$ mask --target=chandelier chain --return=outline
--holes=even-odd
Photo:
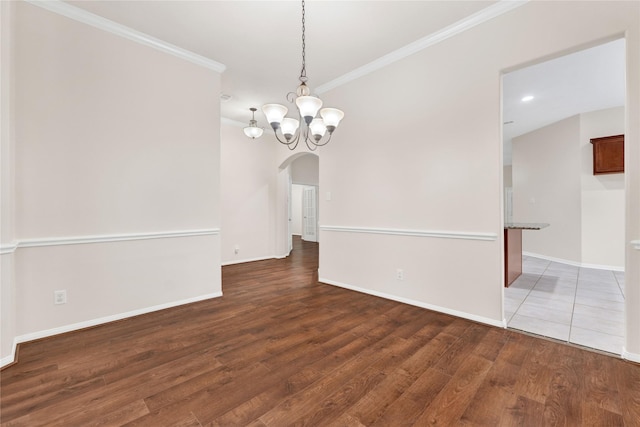
[[[303,140],[309,150],[313,151],[318,147],[326,145],[331,139],[334,131],[344,116],[343,112],[336,108],[322,108],[322,100],[315,95],[310,94],[310,90],[306,85],[307,80],[306,65],[306,15],[305,0],[301,0],[302,10],[301,18],[302,34],[302,64],[299,78],[300,84],[295,91],[287,94],[286,99],[297,106],[299,120],[285,117],[289,108],[279,104],[265,104],[262,108],[265,115],[274,132],[275,138],[282,144],[286,145],[288,149],[295,150],[299,143]],[[245,130],[248,137],[255,138],[251,133]],[[253,114],[251,123],[255,122]],[[318,111],[321,117],[317,117]]]
[[[306,69],[305,50],[306,46],[305,41],[305,2],[306,1],[302,0],[302,64],[301,73],[299,79],[302,83],[307,83]]]

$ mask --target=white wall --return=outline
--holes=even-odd
[[[513,222],[548,222],[550,226],[538,231],[523,231],[523,251],[576,263],[581,263],[582,238],[581,172],[582,168],[580,133],[580,116],[576,115],[513,139],[512,150],[513,185]]]
[[[220,295],[220,148],[219,105],[220,75],[214,71],[23,2],[15,2],[14,28],[15,126],[15,238],[20,244],[15,254],[16,339],[23,340],[88,325],[134,313]],[[53,305],[53,290],[66,289],[69,303]]]
[[[503,167],[503,185],[505,188],[510,187],[512,187],[512,165],[508,165]]]
[[[0,2],[0,367],[13,361],[13,340],[16,335],[16,317],[14,267],[14,208],[15,204],[14,181],[14,136],[12,120],[13,114],[12,87],[13,69],[12,28],[13,2]]]
[[[425,49],[395,63],[323,94],[323,100],[347,112],[333,142],[322,150],[320,181],[323,193],[332,192],[331,202],[321,197],[320,279],[324,281],[439,309],[493,324],[502,324],[502,212],[500,73],[621,34],[627,34],[627,133],[635,169],[640,169],[638,84],[640,73],[639,5],[634,2],[530,2],[510,12]],[[633,198],[626,207],[634,213],[632,226],[627,227],[627,241],[640,238],[640,175],[633,171]],[[627,315],[627,350],[640,356],[640,314]],[[640,305],[640,267],[626,270],[628,291],[633,295],[627,302],[636,314]],[[396,268],[403,268],[406,280],[398,281],[395,277]],[[640,266],[640,251],[626,253]],[[407,230],[415,231],[410,237],[401,233]]]
[[[587,113],[580,115],[580,146],[582,163],[581,174],[582,190],[581,194],[582,212],[582,263],[609,268],[623,269],[625,258],[625,178],[624,173],[601,175],[593,175],[593,146],[590,142],[590,138],[623,134],[625,129],[624,107],[603,110]]]
[[[624,213],[625,207],[624,174],[593,175],[593,148],[590,138],[624,133],[624,106],[577,115],[514,139],[513,149],[514,203],[514,222],[549,222],[551,226],[540,231],[523,232],[523,250],[539,256],[590,267],[623,270],[625,246]]]
[[[226,264],[273,257],[275,253],[275,211],[277,166],[273,138],[266,133],[261,138],[253,140],[246,137],[241,128],[223,123],[221,131],[221,165],[222,229],[222,262]],[[234,250],[238,247],[238,253]]]
[[[319,180],[319,160],[318,156],[309,154],[300,157],[291,163],[291,168],[292,182],[296,184],[314,186],[318,186]]]

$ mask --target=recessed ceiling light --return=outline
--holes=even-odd
[[[528,102],[534,99],[534,96],[532,95],[526,95],[528,96],[524,96],[521,100],[523,102]]]

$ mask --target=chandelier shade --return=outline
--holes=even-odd
[[[298,96],[295,101],[297,106],[300,113],[300,116],[304,118],[307,125],[311,122],[318,112],[322,106],[322,102],[319,98],[312,96]]]
[[[310,132],[316,141],[320,140],[325,134],[327,130],[327,127],[324,122],[322,118],[314,118],[309,125]]]
[[[257,109],[252,107],[250,110],[252,113],[252,118],[249,123],[249,126],[242,128],[246,136],[252,139],[259,138],[263,133],[263,129],[257,126],[257,122],[255,119],[255,112]]]
[[[281,123],[288,112],[288,108],[282,105],[278,104],[266,104],[261,108],[267,120],[267,122],[271,124],[276,123]]]
[[[327,127],[332,126],[336,128],[344,116],[344,112],[338,109],[334,108],[324,108],[320,110],[320,114],[324,122]]]
[[[263,129],[262,129],[258,127],[253,127],[249,126],[251,127],[246,127],[243,129],[246,136],[253,139],[259,138],[263,133]]]
[[[278,104],[265,104],[261,109],[273,130],[276,138],[279,142],[286,145],[290,150],[294,150],[302,138],[310,150],[314,150],[320,146],[326,145],[330,140],[335,130],[344,116],[344,112],[336,108],[322,108],[324,102],[318,97],[313,95],[307,84],[305,53],[305,1],[302,0],[302,66],[299,79],[300,83],[295,93],[291,91],[287,96],[287,100],[296,104],[299,119],[287,118],[288,107]],[[278,134],[280,133],[285,139],[283,141]],[[329,137],[323,140],[328,131]],[[320,111],[320,117],[316,117]]]
[[[296,132],[299,127],[299,120],[291,118],[283,118],[281,125],[281,131],[287,140],[291,139]]]

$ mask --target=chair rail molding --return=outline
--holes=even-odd
[[[18,242],[12,242],[12,243],[0,245],[0,255],[10,254],[14,253],[18,246]]]
[[[197,236],[216,235],[220,235],[220,229],[216,228],[210,229],[184,230],[158,232],[136,233],[121,234],[99,235],[61,237],[37,239],[25,239],[19,240],[10,245],[0,247],[2,254],[14,252],[16,249],[27,248],[69,245],[102,243],[141,240],[171,238],[192,237]]]
[[[496,233],[484,232],[451,231],[431,230],[418,230],[404,229],[382,228],[355,227],[349,226],[341,226],[319,225],[320,231],[353,233],[378,234],[400,236],[406,236],[453,239],[475,240],[490,241],[495,241],[498,237]]]

